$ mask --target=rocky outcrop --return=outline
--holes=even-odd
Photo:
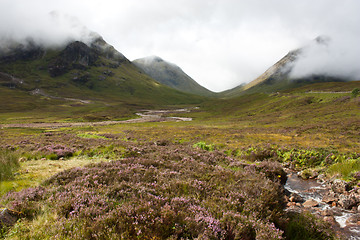
[[[97,61],[99,57],[98,53],[93,49],[89,47],[84,43],[76,41],[70,44],[54,59],[52,63],[49,64],[48,69],[51,76],[54,77],[62,75],[73,69],[85,70],[90,66],[95,66]]]
[[[18,219],[19,219],[21,214],[15,211],[5,208],[6,209],[2,209],[0,213],[0,230],[6,227],[9,227],[15,224]]]

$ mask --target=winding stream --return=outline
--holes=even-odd
[[[320,214],[320,212],[327,209],[334,212],[334,217],[338,225],[333,226],[335,230],[339,232],[344,235],[348,239],[353,240],[360,239],[360,225],[355,225],[347,224],[346,220],[357,213],[339,208],[331,206],[323,202],[322,203],[323,196],[327,193],[328,189],[324,184],[312,179],[304,180],[297,176],[296,172],[289,172],[288,175],[288,179],[284,188],[293,193],[300,195],[305,201],[311,199],[315,200],[320,204],[316,207],[310,208],[310,211],[315,214]],[[299,208],[298,210],[300,211],[303,209]]]
[[[166,116],[167,114],[182,113],[190,112],[192,110],[183,108],[185,109],[163,110],[144,110],[140,113],[135,114],[141,117],[139,118],[132,119],[120,121],[110,121],[88,122],[58,122],[48,123],[44,122],[40,123],[26,123],[4,124],[0,124],[0,129],[5,128],[56,128],[67,127],[90,126],[100,126],[117,124],[122,123],[132,123],[153,122],[182,121],[192,121],[192,118],[180,117],[172,117]]]

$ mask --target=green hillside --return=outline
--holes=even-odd
[[[183,71],[181,68],[158,57],[154,56],[142,58],[133,61],[133,63],[141,69],[147,74],[159,82],[163,84],[178,90],[185,92],[205,96],[215,96],[216,94],[205,88],[200,85]]]
[[[53,111],[54,116],[69,117],[79,116],[86,114],[101,118],[120,118],[129,116],[137,109],[150,108],[178,104],[193,104],[205,100],[201,97],[184,93],[158,83],[153,79],[142,72],[126,58],[103,40],[99,38],[89,46],[81,42],[72,42],[63,48],[55,49],[47,49],[33,45],[24,46],[20,45],[12,51],[0,56],[0,89],[1,113],[17,112],[21,115],[27,115],[29,111],[42,115],[42,111]]]

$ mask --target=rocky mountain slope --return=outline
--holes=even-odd
[[[51,48],[38,45],[32,41],[22,44],[13,44],[11,48],[0,50],[0,97],[1,105],[0,112],[14,111],[27,109],[32,110],[36,109],[46,111],[45,106],[66,105],[66,112],[80,111],[103,112],[105,116],[113,116],[120,117],[131,113],[136,109],[141,109],[172,104],[181,104],[198,103],[202,101],[202,97],[184,93],[159,83],[141,71],[123,55],[99,37],[87,44],[77,41],[70,42],[64,46]],[[79,104],[88,106],[86,111],[77,108]],[[89,107],[89,104],[96,104],[96,106]]]
[[[178,90],[189,93],[205,96],[214,96],[215,94],[207,89],[198,84],[198,83],[185,73],[181,68],[174,64],[168,62],[156,56],[151,56],[143,58],[134,60],[133,63],[147,74],[159,82],[163,84]]]
[[[346,79],[339,77],[334,76],[316,75],[312,75],[305,77],[299,78],[295,78],[291,76],[291,72],[298,59],[302,57],[303,51],[309,46],[305,46],[305,47],[290,51],[290,52],[268,69],[262,74],[258,77],[252,81],[246,84],[238,86],[232,89],[222,92],[221,95],[223,97],[232,97],[248,93],[265,92],[276,92],[282,90],[289,89],[313,83],[321,82],[346,81],[350,79]],[[312,47],[324,45],[329,40],[323,37],[318,37],[311,43]]]

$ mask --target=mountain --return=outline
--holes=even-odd
[[[41,115],[48,111],[52,111],[54,115],[63,115],[67,117],[77,115],[88,115],[107,118],[120,118],[128,116],[138,109],[150,108],[168,105],[181,104],[194,104],[204,101],[203,97],[181,92],[159,83],[141,71],[122,54],[104,41],[100,36],[87,43],[77,41],[70,42],[61,47],[46,47],[37,44],[30,40],[25,43],[13,43],[10,48],[0,49],[0,112],[21,112],[24,116],[26,111],[34,111]]]
[[[163,84],[178,90],[185,92],[205,96],[213,96],[216,94],[205,88],[200,85],[183,71],[181,68],[176,65],[163,60],[159,57],[155,56],[150,56],[143,58],[134,60],[133,63],[138,67],[145,73],[153,78],[159,82]]]
[[[316,75],[311,75],[306,77],[300,78],[293,78],[290,74],[297,60],[302,57],[303,52],[310,46],[307,46],[291,51],[268,69],[262,74],[258,77],[249,83],[241,85],[229,90],[225,91],[220,94],[223,97],[232,97],[244,94],[264,92],[276,92],[282,90],[294,88],[314,83],[321,82],[348,81],[349,79],[334,76]],[[317,46],[326,45],[329,39],[325,37],[317,37],[311,44],[312,47]]]

